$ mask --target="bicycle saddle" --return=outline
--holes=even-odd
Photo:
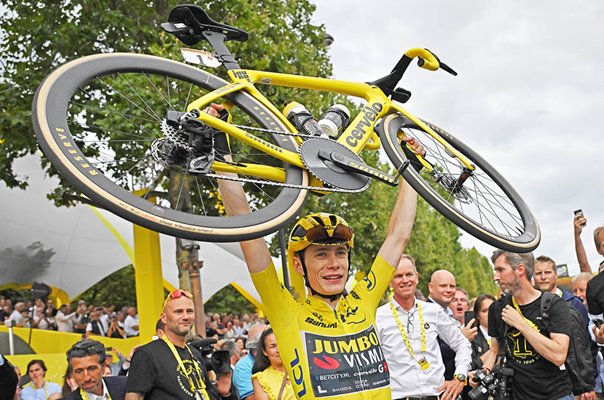
[[[214,21],[200,6],[188,4],[190,5],[181,5],[177,6],[171,11],[167,22],[161,24],[161,26],[166,32],[174,34],[178,39],[187,45],[191,46],[206,38],[202,35],[204,31],[209,31],[221,33],[225,35],[225,40],[247,41],[249,34],[241,29]]]

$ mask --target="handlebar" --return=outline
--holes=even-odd
[[[406,51],[389,75],[383,77],[379,79],[368,83],[380,88],[387,96],[393,96],[393,99],[404,102],[410,97],[410,92],[403,89],[395,89],[395,88],[413,59],[418,57],[418,66],[425,69],[433,71],[441,69],[455,76],[457,75],[456,71],[441,61],[434,53],[427,49],[423,48],[413,48]],[[398,90],[405,92],[403,96],[398,96],[396,92]]]
[[[418,66],[425,69],[429,70],[434,71],[438,70],[439,68],[455,76],[457,75],[456,71],[441,61],[434,53],[427,49],[423,48],[412,48],[405,53],[405,57],[406,56],[412,59],[418,56]]]

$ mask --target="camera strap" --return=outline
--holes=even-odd
[[[202,397],[198,400],[209,400],[209,398],[203,378],[202,372],[197,361],[189,348],[185,343],[185,347],[191,358],[190,360],[195,367],[195,371],[187,369],[184,365],[183,361],[173,343],[169,341],[167,337],[163,336],[162,338],[169,348],[174,356],[178,364],[178,368],[186,378],[192,392],[196,394],[196,398]]]

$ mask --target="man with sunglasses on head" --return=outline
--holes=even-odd
[[[281,285],[265,240],[261,238],[240,243],[253,282],[261,297],[263,310],[267,316],[279,343],[279,353],[284,362],[296,396],[301,399],[328,397],[332,400],[349,399],[390,399],[389,378],[388,369],[378,341],[375,325],[375,315],[380,299],[386,290],[404,249],[408,243],[415,216],[417,194],[403,180],[385,235],[385,239],[367,277],[356,284],[348,294],[344,290],[349,276],[351,252],[354,244],[354,233],[343,218],[333,214],[315,213],[299,219],[291,233],[288,246],[288,262],[304,279],[310,295],[297,301],[288,290]],[[221,197],[229,215],[249,214],[250,208],[240,183],[232,181],[219,181]],[[425,154],[423,147],[412,138],[405,139],[416,154]],[[216,116],[221,106],[212,105],[206,112]]]
[[[164,325],[163,336],[140,347],[133,355],[130,365],[127,384],[126,400],[138,400],[143,398],[148,400],[177,399],[215,400],[221,399],[237,400],[238,397],[230,384],[230,376],[226,376],[228,382],[222,381],[214,387],[201,360],[201,356],[196,349],[187,345],[187,336],[194,325],[195,317],[194,304],[190,293],[183,290],[177,290],[170,293],[164,302],[161,320]]]

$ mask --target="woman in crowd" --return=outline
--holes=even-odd
[[[29,362],[27,366],[28,374],[32,382],[23,388],[20,395],[21,400],[37,400],[48,399],[53,393],[61,393],[61,387],[56,383],[46,381],[45,377],[47,369],[43,360],[38,360],[34,359]]]
[[[252,380],[254,391],[254,400],[295,400],[295,396],[290,382],[278,350],[276,339],[272,329],[268,328],[262,334],[260,338],[260,347],[252,369]]]
[[[473,310],[476,316],[478,327],[477,335],[471,343],[472,347],[472,370],[474,370],[482,367],[483,362],[482,357],[490,348],[491,339],[488,333],[488,311],[491,304],[496,300],[494,296],[490,294],[481,294],[475,301]]]

